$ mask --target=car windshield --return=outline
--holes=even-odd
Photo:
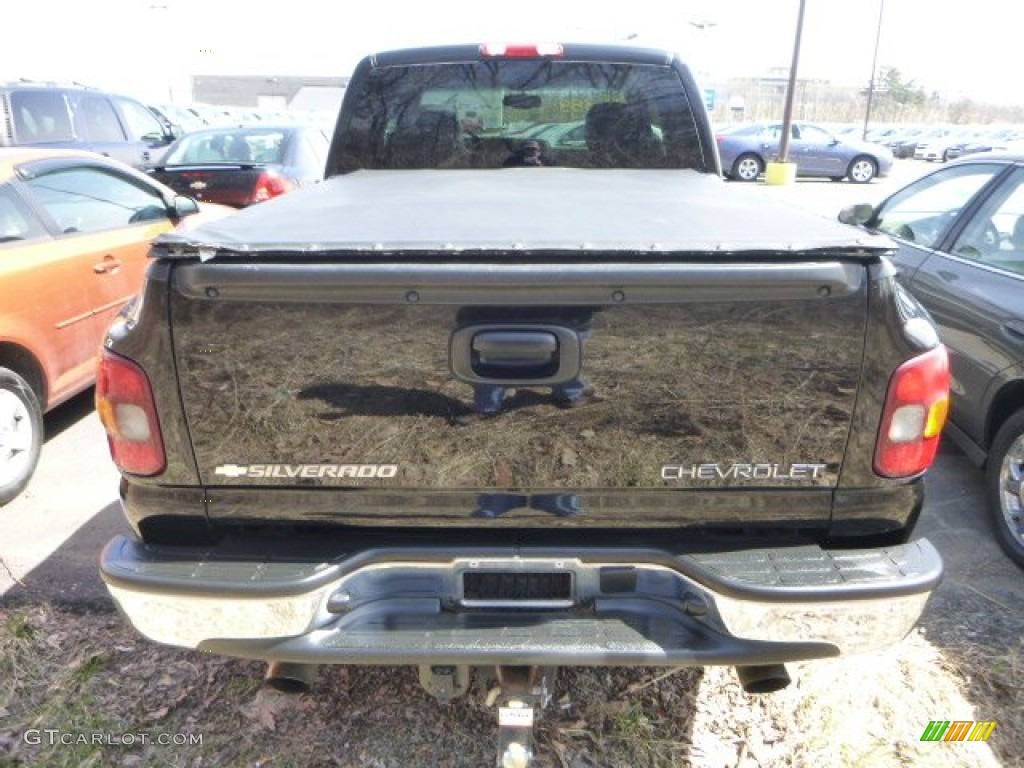
[[[251,129],[235,129],[222,131],[202,131],[187,135],[169,150],[162,162],[163,165],[181,165],[219,163],[250,163],[261,164],[282,162],[285,137],[284,131]]]
[[[385,67],[371,72],[344,128],[340,170],[430,168],[486,168],[533,164],[573,167],[708,168],[697,135],[696,123],[680,79],[669,66],[614,64],[543,60],[492,60],[445,65]]]

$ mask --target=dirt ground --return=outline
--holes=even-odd
[[[493,766],[497,739],[496,718],[481,687],[445,706],[420,689],[415,668],[324,667],[310,694],[284,695],[262,684],[263,665],[157,646],[136,635],[114,612],[28,603],[0,608],[0,766],[382,766]],[[556,768],[667,766],[1021,766],[1020,734],[1024,723],[1024,622],[1020,612],[968,589],[944,584],[932,599],[924,620],[903,642],[877,654],[791,665],[792,686],[772,695],[744,695],[731,669],[561,669],[550,705],[538,727],[538,766]],[[930,720],[998,720],[987,743],[919,741]]]

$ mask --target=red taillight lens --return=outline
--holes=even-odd
[[[483,57],[491,58],[495,57],[516,58],[559,57],[564,55],[563,45],[557,43],[525,44],[487,43],[480,46],[480,52]]]
[[[296,188],[296,184],[291,180],[284,177],[272,171],[263,171],[257,179],[254,191],[250,199],[250,203],[256,203],[265,201],[290,191]]]
[[[940,346],[901,365],[891,377],[875,452],[874,469],[879,475],[892,478],[914,476],[926,470],[933,462],[938,448],[940,436],[948,412],[950,379],[947,351],[944,346]]]
[[[160,474],[165,468],[166,460],[156,409],[148,378],[142,368],[132,361],[104,349],[97,374],[96,393],[97,410],[107,434],[111,456],[119,469],[127,473],[148,476]]]

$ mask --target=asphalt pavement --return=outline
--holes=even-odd
[[[104,544],[115,534],[130,531],[121,514],[118,496],[118,475],[109,458],[104,433],[92,405],[91,389],[46,416],[47,439],[39,467],[26,491],[0,511],[0,600],[26,598],[51,600],[62,603],[109,606],[109,599],[97,573],[97,557]],[[987,518],[981,475],[948,440],[926,480],[926,503],[915,535],[932,539],[947,564],[944,588],[959,587],[981,600],[990,600],[1024,617],[1024,573],[1006,557],[996,543]],[[899,161],[891,179],[863,185],[825,181],[802,181],[787,187],[766,187],[762,184],[735,185],[746,194],[775,196],[832,217],[844,205],[859,202],[878,202],[891,190],[934,167],[913,161]]]

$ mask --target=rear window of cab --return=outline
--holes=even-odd
[[[537,59],[496,59],[476,62],[386,67],[371,71],[343,129],[342,170],[373,169],[506,167],[516,163],[516,154],[535,141],[546,164],[573,167],[686,168],[707,169],[697,134],[696,119],[679,76],[669,66]]]

